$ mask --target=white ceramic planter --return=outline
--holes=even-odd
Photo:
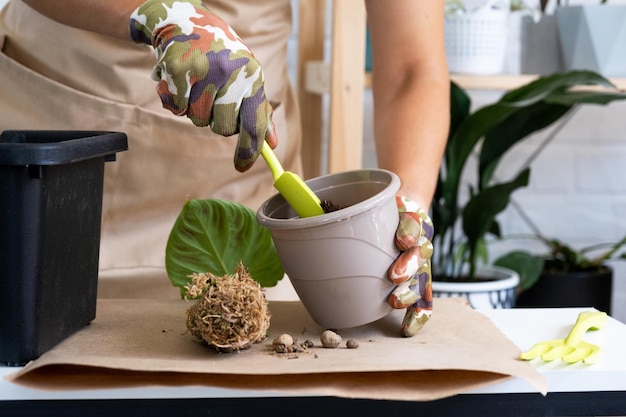
[[[399,253],[394,244],[394,237],[399,219],[395,198],[401,182],[396,175],[388,171],[376,169],[343,172],[320,177],[307,181],[308,185],[322,200],[326,199],[346,208],[319,216],[299,219],[281,195],[275,195],[262,204],[257,213],[257,220],[269,230],[286,273],[304,306],[315,321],[323,327],[340,329],[359,326],[378,320],[393,311],[386,300],[395,286],[386,279],[386,271]]]
[[[497,0],[490,0],[481,8],[470,13],[446,16],[445,21],[445,34],[446,54],[450,73],[485,74],[494,74],[502,72],[505,60],[507,43],[507,27],[508,3]]]
[[[493,281],[468,282],[445,282],[433,280],[433,297],[462,297],[467,298],[473,308],[480,309],[489,309],[512,308],[515,304],[515,290],[519,282],[519,275],[514,271],[504,268],[493,266],[480,268],[477,274],[483,277],[493,278]]]

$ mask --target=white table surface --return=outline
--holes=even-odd
[[[610,317],[603,329],[587,333],[585,340],[601,346],[603,354],[601,361],[593,365],[577,364],[566,364],[560,361],[547,363],[537,359],[530,362],[547,380],[549,393],[564,392],[620,391],[626,393],[626,325]],[[286,395],[280,392],[248,391],[194,386],[182,387],[155,387],[47,392],[26,388],[7,381],[4,376],[17,372],[20,368],[0,366],[0,400],[39,400],[54,399],[61,400],[84,399],[191,398],[278,397]],[[529,349],[536,341],[564,338],[574,323],[579,313],[590,309],[582,308],[564,308],[560,309],[533,309],[481,310],[508,337],[522,350]],[[466,394],[494,394],[533,393],[537,391],[525,381],[517,378],[510,379]]]

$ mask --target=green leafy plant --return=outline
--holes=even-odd
[[[212,200],[190,200],[185,203],[170,233],[166,248],[166,271],[173,285],[179,288],[183,297],[185,293],[185,286],[191,282],[190,275],[194,273],[210,273],[217,276],[233,274],[240,262],[246,267],[251,277],[263,287],[272,287],[284,276],[284,272],[268,230],[259,224],[254,211],[238,203],[214,199]]]
[[[433,219],[435,225],[433,269],[435,279],[476,279],[476,268],[482,263],[488,263],[487,237],[502,238],[497,216],[509,205],[512,193],[528,184],[530,177],[530,167],[521,168],[509,181],[499,181],[493,176],[503,156],[516,145],[533,133],[550,126],[577,106],[583,104],[607,104],[613,101],[626,99],[626,93],[621,92],[607,79],[596,73],[588,71],[571,71],[542,77],[505,94],[497,102],[480,108],[473,112],[468,94],[453,82],[451,86],[451,119],[449,135],[432,207]],[[475,176],[464,176],[468,163],[473,157],[477,161]],[[583,86],[593,86],[602,88],[587,89],[573,88]]]
[[[626,236],[617,242],[599,244],[576,249],[560,240],[545,237],[534,226],[535,234],[526,237],[542,242],[546,252],[537,254],[522,250],[515,250],[501,256],[493,264],[515,270],[520,275],[519,293],[531,288],[540,278],[543,272],[566,274],[587,271],[601,271],[607,268],[607,262],[613,260],[626,260],[626,252],[620,252],[622,248],[626,246]]]

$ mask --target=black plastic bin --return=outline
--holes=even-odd
[[[0,364],[18,366],[38,357],[64,339],[91,322],[95,318],[104,172],[105,161],[115,161],[116,153],[129,149],[125,133],[82,131],[15,131],[3,131],[0,139]]]

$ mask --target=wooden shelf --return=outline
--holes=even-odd
[[[466,89],[487,90],[510,90],[521,86],[530,82],[539,77],[538,75],[522,74],[475,75],[457,74],[451,74],[451,78],[461,86]],[[621,90],[626,90],[626,78],[611,78],[610,80]]]
[[[528,83],[538,78],[538,75],[508,75],[504,74],[488,75],[477,75],[455,74],[451,74],[451,79],[465,89],[484,90],[511,90]]]
[[[451,74],[451,79],[465,89],[476,90],[509,90],[514,89],[530,82],[539,77],[538,75],[524,74],[505,74],[485,75]],[[611,78],[611,81],[621,90],[626,90],[626,78]],[[366,88],[371,87],[371,74],[366,74],[365,83]]]

